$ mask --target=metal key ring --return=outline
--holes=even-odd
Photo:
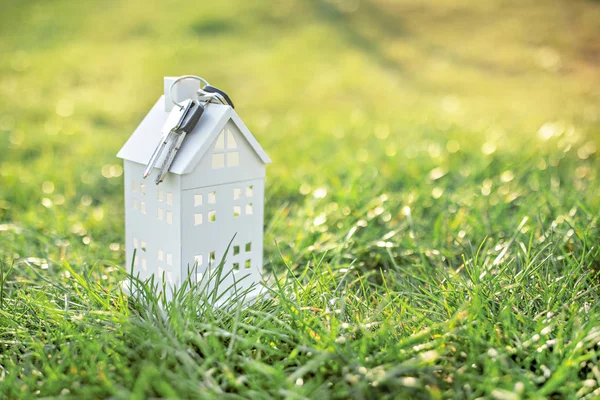
[[[175,85],[179,82],[185,79],[192,79],[197,80],[204,84],[206,86],[210,84],[204,79],[198,76],[190,75],[185,75],[179,77],[172,82],[169,88],[169,94],[171,98],[171,101],[176,105],[181,108],[183,108],[183,105],[177,102],[174,98],[172,94],[172,90]]]

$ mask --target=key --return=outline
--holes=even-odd
[[[235,108],[229,96],[223,91],[215,87],[210,85],[207,85],[202,88],[203,91],[217,95],[215,97],[219,99],[219,100],[222,104],[232,106],[230,107]]]
[[[172,134],[169,143],[169,147],[163,163],[160,168],[159,173],[155,181],[157,185],[163,181],[171,165],[187,134],[192,131],[197,124],[204,111],[205,107],[196,100],[192,100],[189,107],[186,107],[187,110],[182,117],[176,127],[171,130]]]
[[[192,101],[186,100],[181,108],[175,106],[167,118],[162,130],[162,134],[161,138],[148,163],[143,175],[144,180],[150,175],[155,165],[167,144],[170,140],[175,130],[179,128],[183,122],[192,105]]]

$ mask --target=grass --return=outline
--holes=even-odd
[[[598,2],[585,0],[500,2],[435,1],[355,2],[320,1],[241,2],[155,4],[111,1],[101,2],[4,2],[0,26],[0,224],[0,398],[54,397],[77,398],[494,398],[596,398],[600,396],[599,219],[600,58]],[[127,277],[123,253],[122,168],[114,155],[162,91],[162,76],[198,73],[230,94],[238,111],[275,162],[268,169],[265,232],[265,271],[271,279],[271,297],[247,307],[210,308],[204,305],[207,294],[193,287],[166,304],[144,282],[136,282],[138,295],[127,298],[117,284]]]

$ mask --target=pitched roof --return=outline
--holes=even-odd
[[[227,121],[231,119],[238,128],[249,144],[259,157],[266,164],[271,162],[271,160],[237,114],[231,107],[226,105],[210,104],[206,109],[193,131],[188,133],[171,166],[169,172],[177,174],[185,174],[190,173],[203,157]],[[164,96],[161,96],[118,153],[117,157],[146,165],[161,138],[161,130],[167,119],[169,113],[164,110]],[[159,160],[158,166],[162,160]]]

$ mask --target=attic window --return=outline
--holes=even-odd
[[[212,158],[212,168],[215,169],[226,167],[231,167],[238,166],[240,163],[238,147],[232,131],[228,128],[224,128],[220,133],[216,141]]]

